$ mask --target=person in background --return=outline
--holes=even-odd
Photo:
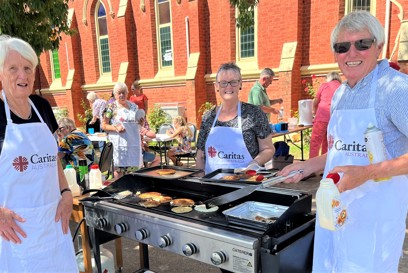
[[[137,170],[143,166],[140,132],[139,125],[136,119],[136,113],[138,109],[137,105],[127,100],[128,94],[128,88],[123,82],[117,82],[114,87],[114,91],[115,101],[107,105],[107,106],[103,115],[102,125],[102,129],[107,132],[109,141],[112,142],[113,148],[114,176],[115,178],[119,178],[125,174]]]
[[[172,128],[166,132],[168,136],[177,140],[178,146],[173,148],[169,149],[167,153],[167,157],[172,161],[175,166],[181,166],[184,164],[181,162],[177,162],[176,154],[180,154],[191,153],[191,145],[193,134],[189,127],[187,125],[185,118],[181,116],[176,116],[178,117],[173,118],[173,125],[174,131]]]
[[[327,127],[330,117],[330,111],[331,101],[334,93],[341,84],[342,81],[340,75],[336,72],[329,72],[326,76],[326,82],[321,84],[315,97],[313,101],[313,112],[314,116],[312,132],[310,144],[309,158],[315,157],[319,155],[320,150],[323,155],[327,152]]]
[[[98,119],[102,119],[102,115],[106,107],[107,102],[105,100],[98,98],[97,94],[95,92],[91,92],[87,94],[87,99],[91,105],[92,109],[92,119],[90,122],[90,124],[94,124]]]
[[[149,150],[148,142],[156,137],[156,133],[151,130],[148,122],[145,116],[145,112],[142,108],[137,111],[137,118],[139,122],[142,147],[142,152],[144,165],[152,167],[157,166],[160,164],[160,157],[157,156]]]
[[[115,101],[114,91],[112,90],[110,98],[108,99],[107,104],[111,104],[112,103]]]
[[[396,70],[399,71],[400,71],[400,65],[399,67],[398,63],[394,62],[389,62],[390,67],[391,67]]]
[[[316,222],[313,261],[313,272],[397,272],[406,230],[406,220],[408,208],[408,117],[406,113],[408,102],[408,76],[397,71],[390,67],[387,60],[382,60],[377,65],[377,60],[382,52],[385,38],[384,29],[379,21],[367,11],[356,11],[350,13],[338,22],[331,35],[331,46],[340,69],[347,81],[340,86],[333,97],[331,108],[331,116],[327,131],[330,141],[328,152],[321,156],[287,166],[279,174],[286,175],[293,170],[303,169],[304,173],[285,179],[287,183],[296,182],[306,176],[324,169],[324,178],[329,173],[339,173],[342,177],[336,185],[341,194],[339,200],[347,209],[347,219],[342,228],[334,232],[324,229]],[[364,133],[370,123],[380,129],[384,136],[384,143],[389,159],[379,163],[370,164],[365,145]],[[381,182],[373,181],[386,178]]]
[[[133,94],[131,95],[129,100],[137,105],[139,109],[142,109],[146,112],[144,113],[148,113],[148,99],[146,95],[144,93],[143,95],[142,89],[136,80],[135,80],[131,86],[131,90]]]
[[[235,63],[226,63],[221,65],[217,73],[215,87],[221,98],[222,104],[205,113],[200,128],[197,145],[196,166],[199,169],[205,169],[206,174],[222,168],[236,168],[243,167],[256,168],[271,160],[275,151],[272,141],[272,132],[266,114],[257,106],[247,103],[239,101],[239,92],[242,86],[242,79],[240,69]]]
[[[73,120],[69,118],[62,118],[58,120],[58,127],[57,131],[58,141],[59,146],[58,153],[59,158],[63,161],[63,166],[70,164],[71,166],[79,167],[79,160],[86,160],[89,167],[94,161],[94,149],[91,140],[82,132],[77,129]]]
[[[284,100],[280,99],[270,100],[267,93],[266,89],[272,84],[273,78],[275,74],[272,69],[268,68],[264,68],[261,72],[259,80],[255,83],[253,87],[252,87],[248,96],[248,103],[260,106],[263,111],[267,114],[268,120],[270,120],[270,113],[278,115],[279,113],[279,109],[275,109],[272,105],[277,104],[282,104]]]
[[[3,89],[0,93],[0,171],[2,175],[0,182],[0,272],[78,272],[74,248],[71,235],[69,231],[69,221],[72,210],[73,199],[60,162],[57,155],[58,149],[53,133],[57,130],[58,126],[50,105],[45,99],[37,95],[32,95],[38,57],[32,47],[26,42],[18,38],[0,35],[0,80]]]

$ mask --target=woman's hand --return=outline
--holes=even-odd
[[[18,235],[19,233],[22,237],[26,238],[26,234],[19,226],[16,222],[25,222],[25,219],[18,215],[14,212],[4,207],[0,207],[0,235],[4,240],[13,242],[14,243],[21,243],[21,240]]]
[[[72,195],[70,191],[65,191],[62,195],[62,196],[58,205],[56,213],[55,220],[57,222],[61,220],[62,229],[64,234],[67,234],[69,230],[69,221],[72,211],[73,206],[73,202]]]
[[[119,124],[114,126],[115,127],[115,131],[118,133],[125,132],[126,130],[125,128],[122,124]]]

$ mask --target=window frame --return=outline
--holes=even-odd
[[[241,35],[242,37],[241,28],[236,27],[236,61],[239,66],[244,70],[243,72],[245,73],[245,70],[258,70],[258,38],[257,40],[258,34],[257,36],[258,30],[258,7],[254,7],[254,23],[253,27],[254,31],[254,56],[250,57],[241,57]],[[237,18],[239,12],[238,9],[235,9],[235,14]]]
[[[158,64],[159,70],[173,70],[174,68],[174,48],[173,41],[174,41],[173,37],[172,24],[173,20],[172,19],[171,0],[164,0],[164,2],[168,2],[169,6],[169,8],[170,22],[168,23],[160,24],[160,23],[159,0],[155,0],[155,5],[156,25],[157,47]],[[171,65],[163,65],[163,58],[162,60],[163,55],[162,53],[161,38],[160,33],[161,35],[161,29],[167,28],[168,27],[169,28],[170,36],[171,54],[172,56],[171,61]]]
[[[346,0],[345,3],[345,13],[346,15],[350,13],[355,10],[353,3],[353,0]],[[370,0],[370,5],[369,12],[373,15],[375,16],[376,6],[376,0]]]
[[[49,50],[50,56],[51,69],[52,79],[54,81],[61,80],[61,66],[60,66],[58,50],[53,49],[55,50]],[[59,73],[59,77],[56,77],[55,64],[54,54],[56,54],[56,55],[58,59],[58,65]]]
[[[98,62],[100,74],[102,76],[111,76],[112,70],[112,66],[110,50],[109,43],[109,34],[107,29],[107,35],[100,35],[99,23],[99,19],[102,18],[98,14],[101,4],[105,11],[105,18],[107,18],[106,8],[103,3],[99,0],[96,4],[95,9],[95,31],[97,44],[98,56]],[[101,40],[104,40],[102,39],[107,39],[107,43],[109,56],[109,71],[105,72],[104,73],[103,61],[102,57],[103,58],[101,46]],[[107,21],[106,19],[106,23],[107,25]]]

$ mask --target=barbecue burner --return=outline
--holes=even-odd
[[[266,272],[311,272],[311,248],[315,217],[311,213],[311,195],[296,191],[279,189],[275,188],[257,191],[242,199],[222,206],[215,212],[205,213],[194,210],[184,214],[172,213],[170,204],[166,203],[154,208],[145,208],[139,204],[139,197],[129,196],[122,199],[112,199],[83,202],[85,208],[86,222],[89,227],[94,254],[99,255],[99,245],[95,230],[99,230],[131,239],[147,245],[158,247],[233,272],[245,273]],[[239,189],[242,185],[206,182],[194,177],[189,176],[173,180],[147,176],[136,173],[124,176],[103,190],[110,194],[116,194],[126,190],[134,193],[155,191],[176,198],[189,198],[199,204],[213,197]],[[230,222],[222,212],[248,201],[255,201],[289,207],[274,223],[265,226],[255,225],[250,221],[238,221]],[[296,261],[290,256],[296,252]],[[148,269],[148,260],[142,266]],[[99,257],[95,257],[96,262],[100,262]],[[95,196],[105,195],[98,192]],[[142,255],[147,258],[147,253]],[[143,250],[147,252],[146,246]]]

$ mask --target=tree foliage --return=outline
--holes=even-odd
[[[20,38],[28,42],[34,49],[38,56],[45,50],[51,50],[58,49],[62,33],[71,35],[75,32],[69,28],[68,19],[69,0],[10,0],[0,0],[0,33]]]
[[[243,30],[245,30],[250,27],[254,26],[254,9],[259,2],[259,0],[230,0],[230,4],[236,8],[238,9],[238,16],[236,20],[237,27],[239,27]]]

